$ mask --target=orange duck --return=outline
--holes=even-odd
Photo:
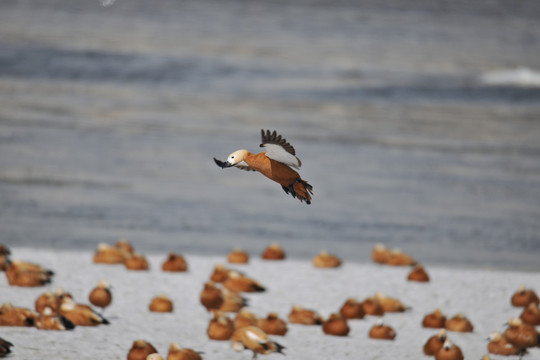
[[[107,281],[101,280],[97,285],[89,294],[89,300],[92,305],[99,307],[103,310],[111,304],[112,300],[112,294],[109,285]]]
[[[246,308],[243,308],[237,313],[234,321],[234,325],[235,329],[239,329],[243,327],[250,326],[256,326],[258,322],[256,315],[251,312]]]
[[[511,355],[519,355],[521,351],[506,339],[498,332],[492,332],[489,336],[489,342],[487,346],[488,352],[492,354],[508,356]]]
[[[150,343],[144,340],[137,340],[133,342],[132,346],[127,355],[127,360],[146,360],[148,355],[158,353],[155,347]]]
[[[379,319],[376,323],[370,330],[369,333],[369,337],[375,339],[388,340],[392,340],[396,337],[396,333],[394,329],[388,325],[384,325],[383,320]]]
[[[525,353],[527,348],[535,347],[540,345],[540,335],[538,331],[533,326],[529,325],[523,323],[521,319],[517,318],[512,318],[508,323],[508,327],[503,333],[503,337],[510,343],[516,347],[521,350],[521,354]]]
[[[4,303],[0,308],[0,326],[34,326],[38,314],[31,310],[26,308],[13,306],[11,303]]]
[[[349,319],[362,319],[365,315],[365,313],[362,304],[355,299],[354,298],[350,298],[345,301],[345,302],[340,309],[340,313],[344,318]]]
[[[440,329],[438,333],[438,334],[431,336],[426,342],[423,347],[423,351],[426,356],[433,356],[438,352],[440,348],[442,348],[447,338],[447,334],[445,329]]]
[[[533,303],[529,303],[529,305],[523,309],[522,314],[521,312],[520,317],[523,322],[523,323],[528,324],[534,326],[540,326],[540,309],[537,304]]]
[[[276,342],[269,339],[268,335],[261,329],[255,326],[249,326],[236,330],[232,336],[231,342],[232,348],[236,351],[241,351],[245,349],[250,349],[253,353],[253,358],[255,358],[257,354],[269,354],[274,352],[281,353],[285,347]]]
[[[381,305],[377,299],[372,297],[367,297],[362,303],[362,307],[364,311],[365,315],[380,316],[384,314],[384,310]]]
[[[173,312],[174,306],[173,307],[173,302],[171,300],[168,296],[164,294],[160,294],[152,299],[148,309],[152,312],[160,312],[164,313],[169,312]]]
[[[227,259],[229,263],[244,264],[248,263],[249,261],[249,254],[241,249],[237,248],[235,249],[229,253]]]
[[[253,154],[245,149],[238,150],[229,155],[226,162],[214,158],[215,163],[222,168],[226,168],[234,166],[242,170],[257,171],[274,181],[280,184],[285,192],[300,200],[302,202],[311,203],[312,186],[302,179],[299,175],[292,167],[297,168],[301,167],[301,162],[295,155],[295,149],[281,135],[277,135],[276,131],[273,132],[261,130],[261,142],[260,147],[263,147],[267,150],[257,154]]]
[[[94,254],[93,259],[93,263],[114,264],[122,264],[129,255],[129,252],[121,248],[115,247],[117,246],[112,246],[106,243],[100,243],[97,248]]]
[[[228,277],[228,275],[231,270],[226,267],[222,264],[217,264],[214,268],[214,269],[210,277],[210,281],[217,283],[223,283]]]
[[[332,313],[327,320],[324,321],[322,325],[323,332],[328,335],[339,336],[347,336],[350,331],[347,321],[344,317],[337,313]]]
[[[36,298],[35,305],[35,310],[39,313],[43,313],[45,308],[50,308],[54,312],[58,311],[60,304],[61,297],[57,296],[50,291],[46,291]]]
[[[50,277],[50,276],[55,275],[53,271],[45,268],[40,265],[30,262],[19,260],[11,260],[8,262],[8,266],[10,265],[18,271],[22,271],[41,273],[46,275]]]
[[[137,252],[133,252],[130,256],[125,259],[124,264],[126,268],[126,269],[130,270],[139,271],[144,271],[149,270],[149,264],[145,256]]]
[[[422,322],[422,326],[428,328],[444,328],[445,326],[446,320],[446,316],[442,313],[440,309],[436,308],[433,313],[426,314],[424,317]]]
[[[44,268],[39,265],[33,263],[17,260],[10,260],[8,259],[5,265],[5,272],[8,282],[11,286],[32,287],[42,286],[51,282],[51,279],[54,274],[53,271]]]
[[[200,295],[200,301],[203,306],[209,311],[214,309],[215,310],[219,309],[224,303],[224,299],[222,291],[220,288],[216,287],[214,283],[210,281],[205,283]]]
[[[511,304],[516,307],[525,307],[529,305],[527,304],[534,303],[537,305],[540,303],[540,301],[536,293],[532,289],[528,289],[523,285],[511,296]]]
[[[202,357],[199,352],[197,352],[192,349],[186,348],[182,348],[179,344],[175,343],[171,343],[168,351],[167,360],[202,360]]]
[[[335,268],[341,266],[342,262],[338,257],[334,255],[329,253],[325,250],[322,250],[319,254],[312,259],[313,263],[314,266],[318,268]]]
[[[182,255],[172,252],[170,252],[167,258],[162,264],[162,269],[163,271],[174,272],[184,272],[188,270],[188,265],[186,261]]]
[[[374,247],[371,254],[371,257],[373,261],[381,264],[385,264],[388,259],[390,255],[390,249],[389,249],[382,244],[378,243]]]
[[[445,324],[445,328],[450,331],[459,332],[472,332],[474,328],[470,320],[460,313],[451,318],[446,320]]]
[[[127,240],[123,239],[119,239],[115,245],[116,248],[122,251],[126,254],[130,254],[134,252],[134,248],[132,244],[130,244]]]
[[[60,306],[59,314],[65,317],[69,320],[75,325],[80,326],[97,326],[103,324],[109,324],[108,320],[106,319],[96,312],[88,305],[75,303],[71,297],[64,297]]]
[[[288,319],[290,323],[305,325],[319,325],[323,323],[323,319],[316,311],[304,308],[298,305],[293,305],[292,309],[288,316]]]
[[[460,348],[456,345],[452,343],[448,340],[446,340],[443,346],[435,355],[435,360],[464,360],[464,357]]]
[[[277,313],[272,312],[267,315],[267,317],[262,319],[258,319],[257,326],[263,330],[266,333],[270,335],[277,335],[284,336],[288,330],[287,323],[283,320],[279,318]]]
[[[404,305],[401,301],[395,298],[390,297],[380,292],[375,293],[375,298],[381,306],[384,312],[405,312],[408,308],[408,307]]]
[[[262,259],[269,260],[284,260],[286,256],[284,251],[280,246],[279,244],[275,243],[271,243],[263,252],[261,255]]]
[[[242,292],[264,292],[265,288],[260,283],[255,280],[243,275],[237,271],[231,270],[228,275],[227,279],[223,282],[223,286],[231,291]]]
[[[211,319],[207,328],[207,334],[210,339],[215,340],[229,340],[233,334],[235,329],[233,321],[228,317],[219,312],[215,312],[213,318]]]
[[[50,292],[52,291],[47,291],[39,296],[38,297],[35,302],[35,310],[40,313],[43,313],[44,309],[48,307],[55,313],[59,312],[61,304],[64,298],[69,298],[74,299],[70,293],[66,292],[61,288],[58,288],[55,293]]]
[[[245,298],[239,293],[231,291],[225,288],[224,287],[221,291],[223,302],[219,309],[220,311],[225,312],[238,312],[244,307],[248,305],[248,299]]]
[[[41,330],[54,330],[58,331],[71,330],[75,328],[75,325],[68,319],[61,315],[56,314],[47,306],[40,315],[36,318],[35,323],[35,327]]]
[[[386,261],[385,264],[395,266],[408,266],[415,265],[416,261],[409,255],[403,252],[402,250],[398,249],[393,249],[392,251],[391,249],[389,256]]]
[[[409,273],[407,277],[408,282],[409,281],[424,282],[429,282],[430,280],[429,276],[423,266],[419,264],[417,264]]]

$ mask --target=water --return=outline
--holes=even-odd
[[[272,241],[280,242],[291,257],[309,258],[324,248],[350,261],[366,262],[375,242],[406,249],[423,263],[456,266],[540,270],[540,88],[525,81],[490,84],[482,81],[484,73],[526,68],[536,77],[540,66],[540,5],[535,1],[447,2],[403,2],[295,1],[116,1],[104,7],[97,1],[1,2],[0,11],[0,242],[15,247],[94,249],[99,242],[113,242],[124,236],[141,251],[222,254],[237,246],[256,254]],[[258,151],[260,128],[276,129],[293,144],[303,163],[300,175],[314,186],[314,201],[309,207],[286,195],[278,185],[255,173],[219,169],[211,158],[223,158],[238,148]]]

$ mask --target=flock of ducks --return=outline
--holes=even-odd
[[[321,327],[323,334],[334,336],[347,336],[350,331],[349,322],[369,316],[381,316],[389,312],[407,312],[410,308],[399,300],[378,292],[360,301],[353,298],[345,299],[342,306],[325,319],[317,311],[293,304],[286,320],[273,311],[260,318],[248,309],[248,299],[242,294],[267,291],[264,285],[246,274],[222,264],[216,264],[199,294],[199,302],[211,315],[206,332],[208,339],[215,341],[229,341],[235,351],[251,350],[254,358],[259,354],[285,353],[285,347],[270,336],[286,336],[289,324]],[[55,292],[47,291],[38,296],[35,301],[35,310],[4,303],[0,308],[0,326],[33,326],[41,330],[71,331],[78,326],[98,326],[110,324],[103,314],[114,298],[111,288],[106,281],[100,281],[88,294],[88,304],[76,302],[70,293],[60,288]],[[527,353],[527,349],[540,346],[540,335],[536,328],[540,323],[540,300],[534,291],[522,286],[512,295],[510,302],[515,307],[523,308],[521,315],[508,321],[507,327],[502,333],[494,332],[490,334],[487,349],[490,354],[523,356]],[[424,354],[438,360],[458,360],[465,358],[459,346],[449,339],[448,332],[472,333],[474,326],[463,313],[448,317],[438,308],[431,313],[426,314],[422,321],[423,328],[438,329],[437,333],[427,339],[422,349]],[[8,248],[0,244],[0,270],[4,271],[10,286],[34,287],[49,284],[55,272],[36,264],[12,259]],[[97,264],[122,264],[129,270],[149,270],[149,265],[145,256],[135,251],[132,245],[120,239],[115,245],[100,244],[94,253],[93,262]],[[406,280],[420,282],[429,282],[430,278],[425,268],[414,260],[412,256],[399,250],[391,250],[378,243],[373,249],[371,257],[375,263],[393,266],[407,266],[411,268]],[[156,360],[163,359],[153,345],[145,340],[140,339],[134,341],[127,354],[127,360]],[[166,360],[195,360],[202,359],[203,352],[181,347],[178,343],[170,343]],[[396,338],[397,332],[380,318],[367,333],[370,338],[390,341]],[[181,254],[170,253],[161,265],[162,271],[183,272],[188,270],[187,262]],[[342,265],[341,258],[322,250],[311,260],[315,268],[336,268]],[[159,294],[152,299],[148,309],[152,312],[174,312],[174,303],[164,294]],[[262,259],[272,261],[284,260],[287,256],[281,247],[275,243],[268,246],[261,254]],[[249,262],[249,254],[240,249],[235,249],[226,256],[229,264],[245,264]],[[12,350],[13,344],[7,340],[0,338],[0,358],[8,355]],[[483,360],[489,359],[489,355],[484,355]]]

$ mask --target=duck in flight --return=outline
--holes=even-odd
[[[274,181],[280,184],[285,192],[302,201],[311,204],[312,186],[305,181],[300,176],[293,168],[299,169],[301,165],[300,159],[296,155],[295,150],[292,145],[274,131],[273,132],[261,130],[261,142],[260,147],[264,147],[266,151],[255,154],[243,149],[235,151],[229,155],[226,161],[221,161],[214,158],[215,163],[222,168],[235,167],[243,170],[252,171],[257,171]]]

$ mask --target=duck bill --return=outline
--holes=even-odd
[[[217,165],[222,168],[226,168],[231,167],[234,165],[227,162],[221,161],[217,159],[214,156],[214,160]]]

